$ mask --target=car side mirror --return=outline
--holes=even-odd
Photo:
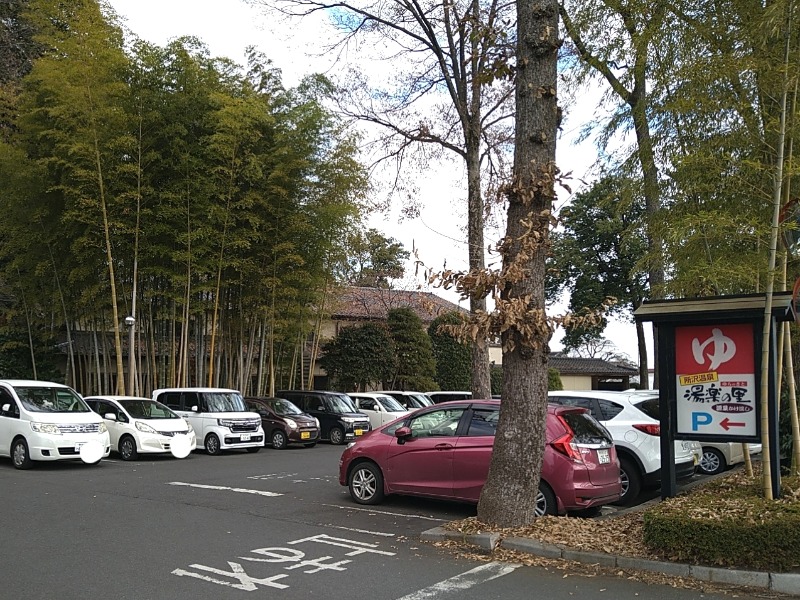
[[[108,412],[110,413],[105,413],[103,416],[104,418],[109,420],[116,421],[116,415],[112,413]]]
[[[200,408],[196,405],[195,405],[191,407],[191,411],[194,412],[200,412],[199,409]]]
[[[270,414],[267,410],[263,409],[259,409],[257,412],[263,417],[269,417],[270,415]]]
[[[404,426],[395,430],[395,437],[399,440],[403,440],[412,436],[412,432],[410,427]]]
[[[10,407],[11,407],[10,403],[5,403],[7,404],[3,404],[1,408],[0,406],[0,410],[3,412],[1,413],[7,413],[10,411]]]

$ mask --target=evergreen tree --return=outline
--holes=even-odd
[[[461,319],[457,313],[450,313],[439,316],[432,321],[428,328],[428,334],[431,340],[436,367],[435,381],[440,390],[468,390],[471,382],[471,363],[469,347],[459,341],[450,333],[440,326],[445,325],[455,326],[461,323]]]
[[[425,330],[423,322],[410,307],[389,309],[387,316],[387,326],[393,342],[396,370],[389,389],[426,391],[434,389],[435,385],[436,364],[433,353],[432,342]]]
[[[333,388],[345,391],[363,391],[374,388],[384,381],[390,380],[395,371],[395,356],[392,339],[385,327],[372,323],[368,323],[361,326],[347,327],[341,330],[337,336],[324,344],[319,362],[333,382]]]

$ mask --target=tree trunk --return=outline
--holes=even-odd
[[[558,35],[558,3],[554,0],[543,0],[537,3],[518,3],[518,31],[516,89],[516,127],[513,183],[508,189],[508,222],[503,254],[503,270],[510,277],[501,291],[501,310],[512,311],[511,326],[502,333],[503,351],[503,399],[489,474],[478,504],[478,517],[481,521],[501,527],[515,527],[527,524],[534,520],[544,446],[548,383],[548,343],[552,332],[545,318],[544,279],[551,206],[554,198],[555,158],[555,139],[557,127],[557,109],[556,98]],[[514,267],[520,268],[521,275],[513,276]]]
[[[650,389],[648,361],[648,356],[643,325],[639,320],[635,323],[638,345],[638,351],[640,387],[642,389]]]
[[[480,181],[480,154],[479,139],[467,143],[467,154],[466,158],[468,186],[468,250],[469,268],[471,272],[479,272],[485,269],[484,214],[484,205]],[[474,398],[491,398],[490,371],[488,344],[484,337],[472,341],[471,351],[472,375],[472,393]],[[470,296],[470,312],[474,315],[487,312],[486,289],[473,290]]]

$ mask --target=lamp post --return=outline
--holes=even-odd
[[[124,320],[125,325],[129,328],[129,345],[128,368],[128,375],[129,379],[128,384],[128,395],[135,395],[134,389],[135,375],[135,357],[134,353],[135,335],[135,327],[136,319],[132,316],[127,316]]]

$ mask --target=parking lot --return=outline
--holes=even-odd
[[[126,463],[113,456],[92,467],[81,463],[39,463],[29,471],[14,470],[9,459],[0,459],[0,501],[3,507],[3,597],[23,599],[104,597],[135,600],[158,599],[277,597],[347,598],[377,600],[420,600],[426,598],[484,599],[488,597],[530,600],[532,585],[541,591],[536,597],[557,599],[613,593],[620,597],[692,598],[691,591],[660,587],[656,596],[647,584],[602,577],[567,579],[558,571],[464,558],[419,541],[421,531],[475,514],[474,506],[392,496],[375,508],[356,505],[338,483],[337,466],[343,447],[321,444],[313,448],[265,449],[255,454],[233,452],[214,457],[198,451],[182,461],[169,457],[149,457]]]
[[[347,590],[385,587],[387,561],[399,557],[417,562],[417,579],[406,584],[410,593],[440,558],[435,548],[418,543],[420,531],[475,513],[471,506],[393,498],[375,510],[355,505],[336,477],[341,447],[322,444],[314,448],[266,449],[257,454],[231,453],[216,457],[196,452],[183,461],[161,456],[126,463],[113,458],[91,467],[80,463],[39,463],[31,471],[15,471],[7,458],[0,461],[0,496],[3,505],[4,539],[7,543],[2,571],[16,576],[5,580],[3,597],[36,598],[52,597],[77,598],[95,594],[118,598],[240,597],[241,591],[335,589]],[[433,568],[432,579],[439,581],[442,572],[458,571],[460,566]],[[392,598],[404,596],[397,584],[390,593],[370,596]]]

